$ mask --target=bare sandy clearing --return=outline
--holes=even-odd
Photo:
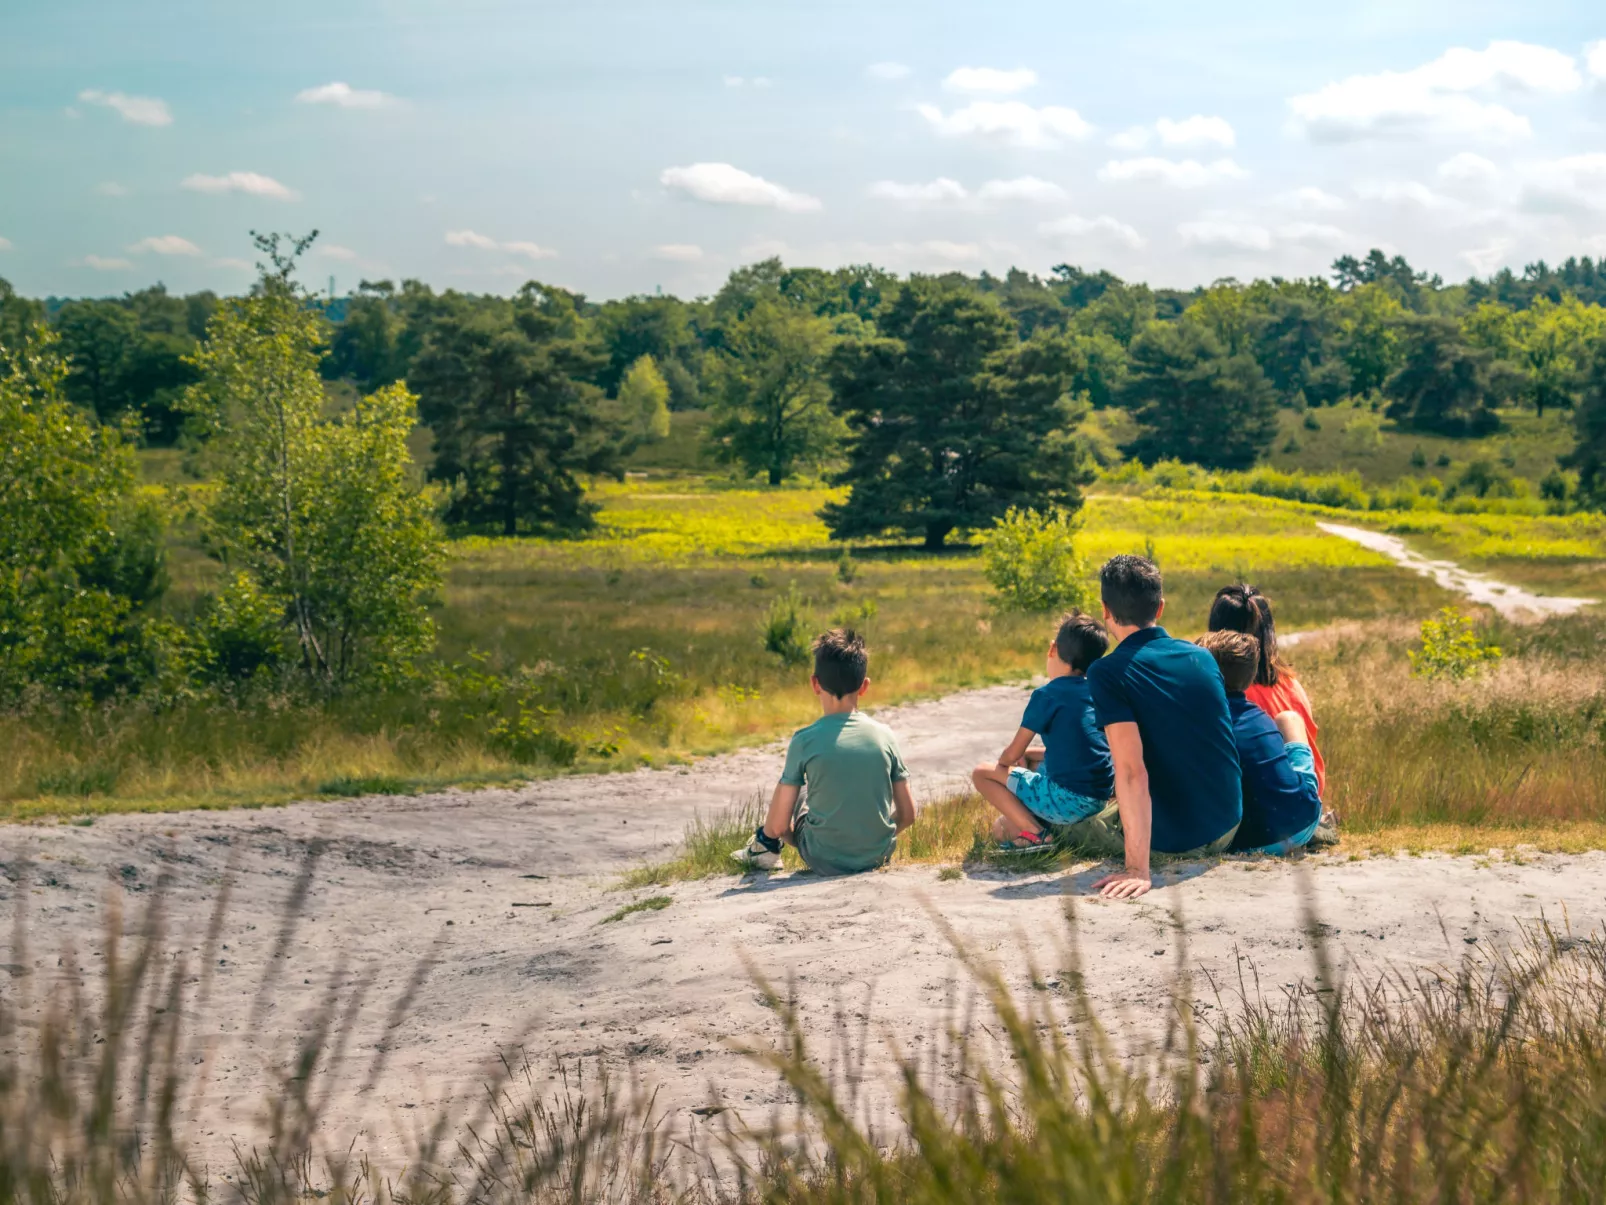
[[[669,908],[599,923],[623,904],[657,893],[613,891],[617,871],[672,849],[693,812],[726,806],[772,784],[782,756],[774,746],[711,759],[694,767],[544,782],[520,789],[310,804],[272,810],[103,817],[90,828],[54,824],[6,829],[3,921],[25,900],[35,947],[8,982],[38,991],[73,968],[56,965],[56,945],[70,941],[93,976],[109,896],[137,908],[168,875],[173,926],[191,958],[231,857],[236,883],[214,990],[201,1136],[222,1156],[228,1139],[251,1130],[266,1082],[264,1059],[281,1054],[332,983],[375,968],[375,989],[359,1030],[356,1060],[335,1111],[336,1131],[362,1126],[376,1155],[425,1110],[477,1087],[500,1044],[523,1044],[535,1058],[598,1056],[664,1086],[660,1103],[686,1124],[710,1091],[757,1122],[781,1095],[774,1078],[730,1050],[729,1041],[773,1037],[777,1026],[752,987],[744,961],[781,982],[794,975],[809,1030],[827,1050],[836,1000],[889,1026],[905,1050],[929,1049],[946,1026],[955,983],[965,982],[933,912],[1004,967],[1011,983],[1026,990],[1028,952],[1051,984],[1063,983],[1063,894],[1085,892],[1095,869],[1028,877],[985,872],[943,882],[932,868],[912,868],[836,881],[804,875],[672,885]],[[1342,956],[1358,968],[1448,965],[1545,914],[1583,934],[1606,924],[1606,854],[1510,863],[1467,858],[1308,860],[1318,908]],[[1181,866],[1139,904],[1078,903],[1092,998],[1127,1041],[1153,1031],[1165,1012],[1176,956],[1172,908],[1188,923],[1188,964],[1234,986],[1245,954],[1270,995],[1312,973],[1298,918],[1296,869],[1283,862]],[[974,762],[997,751],[1017,721],[1023,691],[997,687],[882,712],[899,731],[922,793],[956,782]],[[274,1001],[262,1024],[248,1029],[251,999],[275,943],[282,906],[309,849],[321,850],[321,866]],[[388,1040],[392,1058],[374,1092],[360,1099],[351,1092],[384,1035],[384,1013],[422,959],[436,960],[408,1018]],[[887,1049],[873,1037],[872,1062]]]

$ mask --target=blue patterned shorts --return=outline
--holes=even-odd
[[[1009,773],[1008,784],[1010,791],[1039,819],[1052,825],[1071,825],[1098,814],[1109,804],[1107,799],[1094,799],[1060,785],[1039,772],[1013,767]]]

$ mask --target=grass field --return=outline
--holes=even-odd
[[[133,703],[79,714],[40,710],[0,718],[0,814],[16,817],[64,812],[274,803],[317,794],[413,790],[672,761],[776,736],[807,720],[813,708],[804,670],[786,667],[763,647],[760,626],[776,597],[795,593],[807,631],[850,622],[870,636],[879,704],[1019,678],[1036,671],[1046,620],[994,612],[972,548],[931,555],[901,547],[855,547],[847,574],[815,513],[831,491],[816,486],[757,491],[693,477],[600,483],[601,528],[585,540],[457,540],[437,614],[443,667],[405,690],[307,707],[276,696],[167,706]],[[1252,579],[1275,596],[1284,630],[1349,621],[1390,620],[1401,634],[1447,601],[1442,591],[1375,554],[1316,530],[1320,509],[1273,499],[1161,491],[1144,495],[1095,495],[1087,501],[1080,549],[1092,564],[1121,551],[1152,552],[1167,573],[1168,623],[1181,635],[1198,633],[1213,590],[1234,578]],[[1466,546],[1547,572],[1606,559],[1602,533],[1565,517],[1369,515],[1371,523],[1416,523],[1412,537]],[[171,606],[182,609],[217,571],[196,545],[182,497],[195,485],[178,487]],[[1390,653],[1403,658],[1403,635]]]

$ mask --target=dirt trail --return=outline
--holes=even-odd
[[[722,879],[636,892],[617,891],[618,872],[672,850],[691,817],[750,799],[774,783],[783,753],[775,743],[675,768],[557,779],[512,789],[308,803],[278,809],[100,817],[93,825],[14,825],[0,832],[0,926],[26,907],[34,949],[11,962],[9,986],[39,994],[79,969],[94,980],[108,908],[139,909],[165,878],[176,948],[193,958],[226,873],[234,882],[207,1028],[197,1137],[225,1163],[230,1140],[252,1135],[271,1068],[330,988],[372,970],[376,980],[353,1045],[361,1055],[334,1106],[333,1127],[376,1155],[389,1155],[436,1104],[476,1092],[500,1047],[524,1046],[536,1060],[596,1056],[663,1086],[658,1102],[686,1127],[704,1124],[688,1111],[711,1094],[754,1121],[782,1096],[774,1077],[731,1050],[731,1041],[772,1039],[776,1024],[752,988],[749,965],[781,983],[793,975],[809,1033],[828,1049],[835,1002],[882,1022],[904,1050],[928,1050],[945,1025],[961,971],[941,932],[939,917],[1028,991],[1028,955],[1049,987],[1062,983],[1065,897],[1075,897],[1093,1001],[1127,1042],[1153,1031],[1163,1017],[1178,953],[1173,914],[1188,923],[1187,965],[1234,986],[1249,956],[1268,996],[1313,973],[1296,901],[1306,879],[1342,963],[1352,971],[1451,964],[1549,915],[1582,934],[1606,927],[1606,854],[1503,861],[1461,857],[1234,861],[1173,867],[1150,896],[1129,905],[1084,898],[1097,867],[1023,877],[976,870],[945,881],[929,866],[828,881],[805,875]],[[1005,745],[1026,697],[1021,687],[995,687],[877,712],[898,731],[920,797],[930,798]],[[263,1021],[249,1024],[253,995],[269,964],[284,904],[310,851],[319,855],[319,871]],[[383,1028],[387,1008],[423,961],[432,964],[406,1020],[392,1033]],[[370,1094],[354,1092],[369,1057],[383,1045],[390,1061]],[[672,897],[669,907],[603,923],[619,907],[657,893]],[[888,1050],[872,1025],[872,1064]],[[80,954],[57,960],[64,943]]]
[[[1539,595],[1468,570],[1451,561],[1432,559],[1411,550],[1401,537],[1336,523],[1318,522],[1317,526],[1327,533],[1349,540],[1390,557],[1403,567],[1433,579],[1441,587],[1464,595],[1473,602],[1490,606],[1508,619],[1533,620],[1553,615],[1569,615],[1597,600]]]

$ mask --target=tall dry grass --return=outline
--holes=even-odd
[[[182,1201],[408,1203],[616,1202],[967,1203],[1077,1200],[1174,1203],[1600,1201],[1606,1173],[1606,941],[1541,927],[1519,948],[1469,958],[1458,967],[1355,984],[1337,976],[1315,916],[1305,918],[1314,963],[1310,983],[1270,1001],[1249,983],[1215,994],[1226,1020],[1201,1029],[1183,943],[1162,1042],[1142,1052],[1121,1052],[1089,1005],[1073,914],[1057,975],[1023,998],[1011,995],[998,972],[949,935],[980,992],[980,1007],[954,1012],[927,1052],[895,1068],[896,1125],[878,1130],[868,1120],[856,1073],[868,1030],[841,1015],[833,1051],[823,1058],[804,1041],[799,1000],[760,981],[760,993],[783,1024],[778,1044],[748,1051],[789,1087],[792,1105],[755,1130],[735,1126],[689,1147],[656,1110],[651,1093],[571,1073],[555,1081],[512,1059],[476,1103],[442,1112],[399,1146],[406,1158],[380,1166],[327,1119],[331,1087],[380,1076],[383,1053],[359,1052],[348,1042],[362,993],[330,991],[297,1033],[285,1035],[281,1076],[263,1107],[263,1133],[243,1136],[228,1179],[202,1164],[192,1138],[199,1081],[193,1056],[208,1023],[208,966],[220,929],[216,919],[203,943],[167,942],[159,897],[126,933],[112,924],[99,977],[20,986],[44,993],[41,1011],[9,991],[0,1010],[0,1199],[46,1205],[174,1205]],[[293,941],[309,868],[281,921],[281,946]],[[271,969],[258,999],[275,991]]]

